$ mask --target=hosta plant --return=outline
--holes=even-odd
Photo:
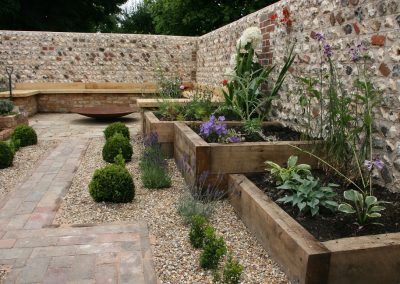
[[[267,161],[264,163],[268,166],[266,170],[270,172],[271,174],[276,180],[277,185],[279,185],[285,183],[285,182],[293,177],[293,174],[296,174],[302,177],[307,177],[305,176],[311,175],[311,169],[310,165],[306,164],[297,164],[298,158],[297,156],[290,156],[287,162],[287,166],[286,167],[282,167],[276,163],[275,163],[271,161]]]
[[[334,212],[337,209],[338,205],[333,199],[337,194],[333,191],[333,187],[338,187],[338,185],[330,183],[326,186],[321,186],[319,179],[315,179],[314,177],[310,175],[305,178],[303,178],[297,174],[294,173],[291,179],[287,180],[285,183],[278,187],[278,189],[290,190],[293,194],[291,195],[287,195],[277,200],[277,202],[289,203],[293,206],[297,206],[300,212],[311,213],[312,216],[318,215],[321,207],[324,207]]]

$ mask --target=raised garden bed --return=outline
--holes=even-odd
[[[248,228],[282,266],[293,281],[301,283],[397,283],[400,278],[400,257],[400,233],[394,233],[336,239],[328,241],[320,242],[264,193],[252,182],[243,175],[229,175],[229,190],[231,203]]]
[[[8,140],[11,135],[13,128],[20,124],[29,124],[26,116],[22,114],[10,114],[12,115],[0,116],[0,140]]]
[[[195,131],[186,124],[182,122],[174,122],[174,158],[189,184],[195,182],[202,174],[207,173],[210,182],[218,182],[221,188],[226,188],[227,184],[227,179],[226,174],[233,173],[246,173],[263,172],[265,169],[265,160],[272,160],[277,163],[283,165],[291,155],[295,155],[299,156],[299,162],[309,164],[314,167],[317,167],[317,161],[306,153],[300,153],[289,145],[295,145],[303,149],[312,150],[315,146],[316,142],[304,141],[286,141],[264,142],[245,142],[228,144],[208,143],[201,138]],[[270,124],[276,126],[276,122],[266,123],[266,125]]]

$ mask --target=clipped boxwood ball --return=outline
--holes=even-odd
[[[115,158],[119,153],[121,151],[123,157],[125,161],[126,162],[131,160],[131,157],[133,153],[132,145],[130,144],[129,139],[125,137],[120,133],[116,133],[116,134],[107,140],[103,148],[102,154],[103,158],[106,162],[113,163]]]
[[[130,202],[134,199],[135,193],[135,188],[132,177],[126,168],[121,166],[112,164],[105,167],[101,169],[96,170],[89,186],[89,192],[95,202],[103,202],[125,203]]]
[[[11,166],[13,161],[14,155],[13,151],[12,150],[8,144],[2,141],[0,141],[0,169],[3,169]]]
[[[18,125],[14,130],[11,136],[11,139],[16,142],[20,141],[19,142],[18,146],[23,147],[37,144],[37,135],[34,129],[31,127],[27,125]]]
[[[128,139],[130,139],[130,135],[128,127],[124,124],[120,122],[117,122],[110,124],[104,131],[105,138],[108,139],[114,136],[114,134],[119,133],[120,133],[125,137]]]

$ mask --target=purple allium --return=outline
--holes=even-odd
[[[323,46],[325,56],[329,58],[333,55],[333,53],[331,45],[330,45],[327,43],[326,42]]]
[[[325,37],[323,33],[321,32],[316,32],[314,35],[314,39],[318,41],[319,42],[321,42],[325,40]]]
[[[382,170],[384,166],[384,162],[378,158],[376,158],[371,161],[369,160],[365,160],[364,163],[364,167],[369,171],[371,171],[374,167],[380,170]]]

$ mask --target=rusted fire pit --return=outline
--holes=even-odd
[[[134,112],[134,109],[130,107],[118,106],[105,106],[103,107],[92,107],[76,108],[72,109],[72,112],[75,113],[89,117],[98,119],[115,118],[122,117],[130,114]]]

